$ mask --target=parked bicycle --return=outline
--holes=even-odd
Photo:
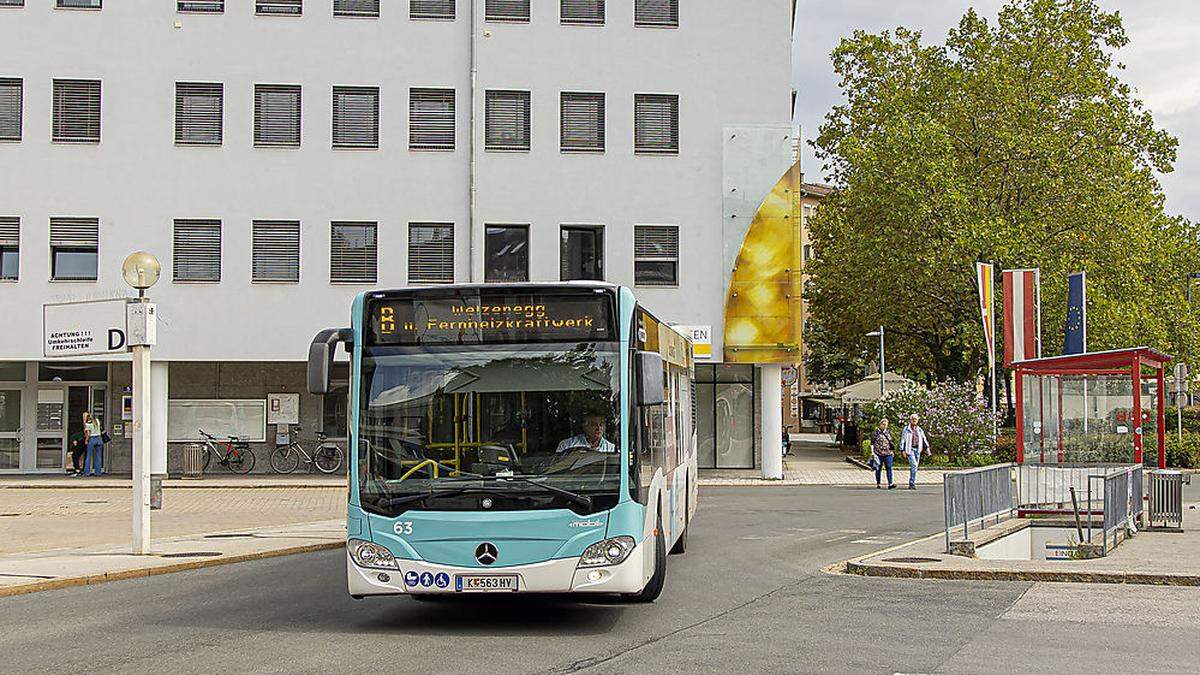
[[[199,429],[200,435],[206,439],[203,443],[203,471],[207,472],[215,457],[216,464],[227,468],[235,473],[246,474],[254,468],[256,457],[246,441],[236,436],[228,436],[226,441],[219,440],[214,436]]]
[[[317,447],[311,455],[305,450],[298,440],[293,440],[290,444],[276,448],[271,454],[270,463],[273,470],[281,474],[291,473],[297,469],[302,461],[315,468],[322,473],[329,474],[336,473],[342,466],[344,459],[344,454],[341,448],[329,440],[324,433],[316,432]],[[299,427],[295,427],[297,434],[303,430]]]

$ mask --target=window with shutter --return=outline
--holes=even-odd
[[[530,150],[530,91],[491,90],[486,92],[485,107],[485,150]]]
[[[344,87],[334,86],[333,91],[333,148],[379,148],[379,87]]]
[[[679,27],[679,0],[635,0],[635,26],[646,27]]]
[[[673,225],[636,225],[634,235],[634,268],[635,284],[642,286],[678,286],[679,228]]]
[[[22,137],[23,95],[23,81],[18,78],[0,78],[0,141],[20,141]]]
[[[560,281],[579,280],[604,280],[603,266],[604,249],[603,242],[603,226],[595,225],[562,225],[560,235]]]
[[[300,277],[300,221],[279,221],[257,220],[252,222],[252,282],[298,282]]]
[[[51,278],[55,280],[96,280],[98,267],[98,218],[51,217],[50,222]]]
[[[301,16],[302,12],[302,0],[256,0],[256,14],[265,15]]]
[[[63,142],[99,142],[101,133],[101,82],[97,80],[80,80],[54,79],[53,87],[52,140]]]
[[[408,245],[408,283],[433,284],[454,282],[454,229],[452,223],[410,223]]]
[[[410,19],[423,19],[454,20],[456,16],[455,0],[410,0]]]
[[[224,0],[177,0],[177,11],[182,12],[209,13],[224,13]]]
[[[254,142],[255,146],[300,147],[301,117],[301,87],[297,85],[255,85]]]
[[[603,25],[605,21],[605,0],[560,0],[560,19],[563,24],[578,25]]]
[[[102,6],[102,0],[57,0],[56,7],[60,8],[77,9],[100,9]]]
[[[331,230],[330,282],[367,283],[375,283],[377,279],[377,222],[332,222]]]
[[[679,150],[679,99],[678,95],[654,94],[636,94],[635,99],[635,152],[649,154],[677,154]]]
[[[16,217],[0,217],[0,280],[17,280],[19,276],[19,241],[20,219]]]
[[[17,7],[24,7],[24,0],[0,0],[0,6]]]
[[[414,88],[410,90],[409,147],[414,150],[454,150],[456,129],[455,104],[455,89]]]
[[[485,282],[525,282],[529,280],[529,225],[485,225]]]
[[[530,22],[530,0],[485,0],[485,20],[500,22]]]
[[[560,111],[560,147],[563,152],[603,152],[605,148],[605,93],[595,93],[562,92]]]
[[[334,4],[333,11],[335,16],[360,17],[379,17],[380,13],[380,4],[379,0],[334,0]]]
[[[176,86],[175,115],[175,140],[176,144],[195,145],[221,145],[223,138],[223,83],[188,83],[178,82]]]
[[[174,223],[173,242],[173,279],[177,282],[219,282],[221,278],[221,221],[209,219],[176,219]]]

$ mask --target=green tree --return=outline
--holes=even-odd
[[[1163,194],[1154,172],[1171,172],[1178,141],[1155,125],[1151,115],[1118,75],[1122,67],[1113,58],[1128,42],[1119,14],[1102,12],[1093,0],[1013,0],[990,22],[970,9],[941,45],[922,44],[920,33],[903,28],[879,34],[856,33],[842,41],[831,56],[847,101],[829,112],[813,145],[840,190],[824,202],[811,227],[816,249],[810,298],[835,343],[852,350],[865,332],[882,323],[887,326],[889,363],[941,379],[974,377],[986,363],[974,282],[974,263],[979,259],[996,262],[998,268],[1041,267],[1044,355],[1061,353],[1066,307],[1066,277],[1071,271],[1088,271],[1089,350],[1149,344],[1188,359],[1200,353],[1200,322],[1184,301],[1184,272],[1200,268],[1200,232],[1194,223],[1165,215]]]
[[[829,331],[819,317],[813,317],[805,323],[804,341],[805,351],[805,363],[808,380],[813,383],[823,383],[836,387],[851,383],[864,375],[865,365],[861,355],[861,349],[855,353],[849,353],[836,343]]]

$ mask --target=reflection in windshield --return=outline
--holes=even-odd
[[[615,346],[591,343],[574,346],[515,346],[456,348],[385,347],[364,349],[360,433],[363,441],[361,494],[363,505],[386,515],[413,508],[466,510],[489,509],[571,508],[581,513],[614,505],[621,477],[617,433],[618,353]]]

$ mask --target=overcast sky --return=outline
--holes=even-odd
[[[1183,215],[1191,220],[1200,220],[1200,42],[1195,38],[1200,28],[1200,0],[1099,0],[1105,10],[1120,10],[1131,43],[1116,55],[1128,67],[1121,76],[1154,113],[1156,125],[1175,135],[1180,141],[1174,172],[1160,177],[1167,199],[1167,213]],[[942,43],[947,32],[970,6],[993,21],[1004,0],[799,0],[796,38],[794,43],[793,76],[797,94],[796,114],[806,141],[813,138],[828,109],[842,100],[828,56],[841,38],[858,29],[874,32],[902,25],[922,31],[926,41]],[[801,161],[807,181],[823,180],[820,166],[807,143]]]

